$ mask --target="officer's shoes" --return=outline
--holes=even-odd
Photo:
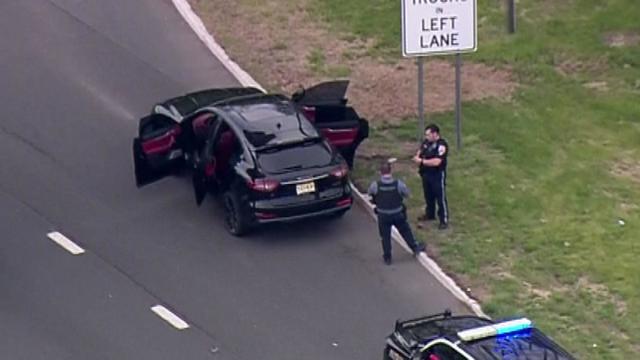
[[[390,265],[392,264],[392,260],[391,257],[383,257],[383,260],[386,265]]]
[[[413,250],[413,255],[416,257],[420,255],[420,253],[425,252],[425,246],[423,245],[419,245],[414,249]]]
[[[444,230],[448,228],[448,224],[446,223],[440,223],[438,227],[439,230]]]

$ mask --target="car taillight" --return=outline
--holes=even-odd
[[[249,187],[253,190],[261,192],[270,192],[274,191],[278,188],[280,184],[278,180],[261,178],[263,179],[256,179],[252,181],[248,182]]]
[[[337,178],[343,178],[347,176],[348,174],[349,169],[347,165],[345,164],[341,164],[341,165],[334,169],[330,172],[330,175]]]

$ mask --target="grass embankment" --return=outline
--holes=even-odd
[[[510,68],[521,86],[512,99],[464,103],[464,151],[451,150],[448,195],[453,228],[445,234],[428,228],[419,232],[421,239],[434,246],[441,263],[481,297],[485,311],[496,317],[526,314],[567,348],[586,359],[640,359],[640,24],[640,4],[635,0],[518,1],[518,34],[507,36],[500,1],[479,0],[479,51],[465,56],[465,60]],[[317,0],[313,8],[337,30],[377,40],[372,56],[400,57],[399,2],[362,0]],[[407,119],[399,125],[374,128],[367,145],[375,153],[407,159],[397,167],[415,192],[410,206],[413,219],[423,206],[419,181],[409,160],[409,147],[397,144],[416,142],[416,119]],[[455,139],[452,113],[430,114],[429,120],[441,124],[452,147]],[[365,183],[373,177],[375,162],[362,158],[355,171],[358,182]]]

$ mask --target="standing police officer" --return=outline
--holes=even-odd
[[[379,232],[382,239],[383,257],[385,264],[390,265],[392,257],[391,254],[391,234],[392,226],[395,226],[415,255],[424,250],[424,246],[417,244],[407,220],[406,211],[403,201],[404,198],[409,196],[409,190],[405,183],[393,178],[390,162],[384,162],[380,167],[381,176],[379,180],[372,183],[368,190],[368,194],[373,197],[373,201],[376,206],[376,212],[378,219]]]
[[[419,220],[435,220],[436,202],[438,207],[439,229],[446,229],[448,226],[448,206],[446,196],[446,171],[447,165],[448,145],[446,141],[440,137],[440,130],[437,125],[431,124],[425,128],[425,139],[420,148],[414,157],[414,162],[419,165],[419,170],[422,181],[425,200],[426,204],[425,213]]]

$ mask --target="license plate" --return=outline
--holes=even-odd
[[[296,185],[296,189],[297,195],[301,195],[303,194],[315,192],[315,183],[313,182],[308,182],[310,183],[305,183]]]
[[[172,151],[171,152],[169,155],[169,160],[173,160],[182,156],[183,154],[183,153],[181,149],[177,149]]]

